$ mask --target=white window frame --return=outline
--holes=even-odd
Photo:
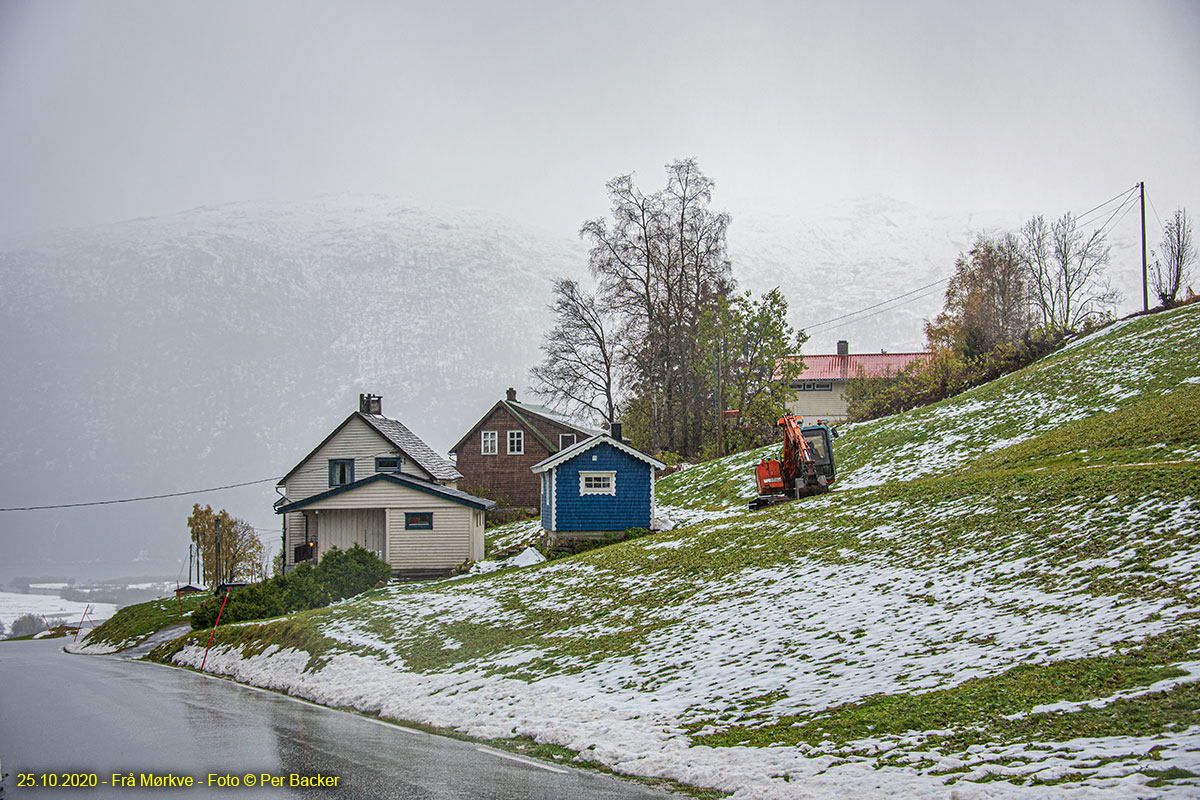
[[[507,433],[507,455],[524,455],[524,430],[509,430]]]
[[[498,455],[498,435],[497,431],[489,430],[484,430],[481,434],[481,455]]]
[[[560,451],[572,446],[577,443],[578,439],[576,434],[559,433],[559,445]],[[569,437],[571,441],[568,443],[564,443],[564,439],[568,438]]]
[[[580,470],[579,475],[579,488],[580,496],[599,495],[616,496],[616,470],[590,470],[586,471]],[[593,485],[588,485],[590,478]]]

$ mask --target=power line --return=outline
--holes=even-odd
[[[831,326],[828,330],[834,330],[886,312],[894,310],[902,306],[931,295],[936,294],[940,290],[934,290],[917,296],[891,307],[882,309],[853,320],[849,320],[838,325]]]
[[[952,278],[948,276],[944,278],[895,297],[887,299],[878,303],[831,319],[826,321],[802,328],[803,330],[808,331],[825,326],[879,307],[932,287],[948,282]]]
[[[1135,184],[1133,187],[1094,207],[1085,212],[1076,216],[1077,223],[1081,221],[1092,213],[1110,204],[1119,198],[1129,195],[1139,187]]]
[[[832,329],[836,329],[860,320],[869,318],[922,298],[929,296],[932,292],[913,297],[904,303],[860,317],[862,313],[873,310],[939,285],[947,283],[952,278],[948,276],[939,280],[897,296],[846,314],[812,325],[801,327],[806,331],[812,331],[844,320],[850,320],[840,325],[833,325]],[[1126,190],[1076,216],[1077,225],[1082,223],[1088,216],[1118,200],[1123,200],[1100,228],[1101,233],[1108,228],[1113,219],[1125,209],[1118,222],[1123,221],[1131,205],[1133,194],[1138,188],[1136,184]],[[859,317],[854,320],[848,319],[852,317]]]
[[[1124,208],[1126,215],[1133,206],[1133,197],[1131,195],[1111,214],[1102,226],[1098,229],[1098,233],[1102,235],[1116,216]],[[1124,215],[1122,215],[1121,220],[1124,220]]]
[[[1157,220],[1159,225],[1160,231],[1166,227],[1162,223],[1152,199],[1148,194],[1146,199],[1149,201],[1156,220]]]
[[[0,508],[0,512],[48,510],[120,504],[184,496],[219,491],[271,482],[278,482],[281,478],[272,477],[258,480],[222,486],[146,496],[96,501],[35,506]],[[311,466],[294,473],[298,475],[314,472],[324,471],[324,467]],[[396,455],[394,450],[384,450],[363,457],[367,458]]]
[[[126,503],[177,497],[226,490],[270,482],[278,481],[277,476],[253,481],[215,487],[147,496],[96,501],[36,506],[0,508],[0,512],[27,511],[59,509],[96,506]]]
[[[1117,221],[1114,227],[1119,226],[1124,219],[1130,212],[1134,206],[1132,201],[1125,210],[1125,211]]]

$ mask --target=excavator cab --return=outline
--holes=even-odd
[[[813,458],[813,462],[817,473],[825,478],[827,483],[833,483],[835,476],[835,467],[831,444],[831,430],[823,425],[802,427],[801,433]]]

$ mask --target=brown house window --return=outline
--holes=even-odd
[[[524,432],[520,430],[510,430],[508,433],[508,442],[507,453],[511,455],[524,453],[523,444],[524,438]]]
[[[485,430],[481,434],[481,455],[496,455],[498,452],[498,432]]]
[[[576,443],[576,434],[560,434],[559,438],[560,440],[559,444],[560,450],[566,449]]]

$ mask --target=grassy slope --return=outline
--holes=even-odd
[[[113,652],[133,647],[149,635],[168,627],[185,623],[193,610],[210,595],[206,593],[186,594],[182,598],[168,597],[120,608],[110,619],[103,622],[87,636],[85,643],[88,648]]]
[[[272,644],[304,650],[311,675],[339,653],[351,653],[454,685],[487,676],[512,678],[537,690],[544,679],[638,720],[643,713],[662,729],[714,747],[775,745],[851,763],[862,758],[942,781],[1006,779],[1021,784],[1116,780],[1109,775],[1153,772],[1155,758],[1174,765],[1155,774],[1166,783],[1189,776],[1173,759],[1187,747],[1170,737],[1200,721],[1194,674],[1200,674],[1200,424],[1200,304],[1125,324],[962,396],[888,419],[846,427],[836,445],[840,468],[838,492],[754,513],[744,513],[756,452],[690,467],[660,482],[657,497],[677,519],[693,521],[673,531],[533,568],[426,586],[395,587],[287,622],[217,633],[228,644],[256,654]],[[1064,765],[1061,752],[1028,744],[1114,736],[1129,746],[1111,758],[1093,753]],[[525,726],[544,740],[586,749],[586,737]],[[1148,750],[1138,737],[1169,737]]]

